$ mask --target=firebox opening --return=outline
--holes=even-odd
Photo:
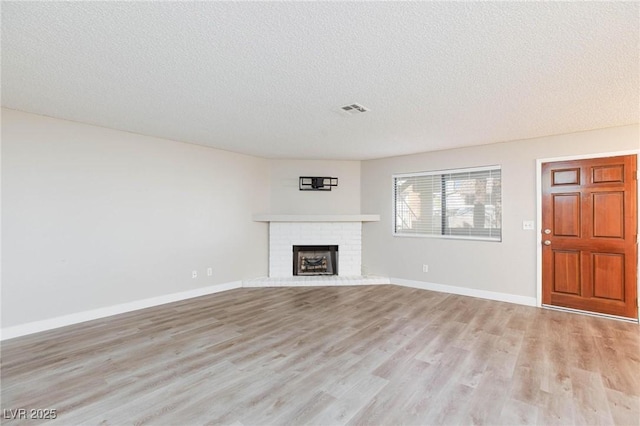
[[[293,276],[304,275],[338,275],[338,245],[312,246],[305,246],[293,245]]]

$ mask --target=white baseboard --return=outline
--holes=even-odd
[[[439,284],[434,283],[394,278],[390,278],[391,284],[440,292],[455,294],[511,303],[529,306],[537,306],[536,298],[496,292]]]
[[[0,332],[0,341],[66,326],[106,317],[142,309],[178,301],[234,289],[242,287],[242,281],[235,281],[201,288],[149,298],[121,304],[62,316],[23,324],[4,328]]]

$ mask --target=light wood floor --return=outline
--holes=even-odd
[[[2,409],[33,408],[57,410],[58,417],[52,424],[181,424],[323,424],[508,424],[601,424],[638,425],[640,417],[640,337],[638,325],[485,300],[387,285],[381,286],[240,289],[104,319],[4,342],[1,353]],[[31,422],[3,420],[3,424],[27,424]]]

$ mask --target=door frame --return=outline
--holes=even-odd
[[[536,251],[536,307],[542,307],[542,164],[549,162],[579,160],[628,155],[636,155],[637,159],[637,164],[640,164],[640,149],[636,150],[632,150],[586,154],[536,159],[536,242],[537,246]],[[638,210],[638,214],[637,221],[640,222],[640,175],[637,186],[638,198],[637,196]],[[640,295],[640,254],[637,259],[638,265],[637,284],[638,290],[638,295]],[[623,319],[628,322],[630,319],[603,314],[594,313],[591,315]],[[559,309],[584,313],[583,311],[573,310],[569,308],[559,308]],[[640,223],[638,223],[639,233],[640,235]],[[634,321],[640,323],[640,315],[638,320]]]

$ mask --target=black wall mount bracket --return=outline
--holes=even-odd
[[[331,191],[332,187],[338,186],[338,177],[317,177],[301,176],[299,179],[299,190],[304,191]]]

